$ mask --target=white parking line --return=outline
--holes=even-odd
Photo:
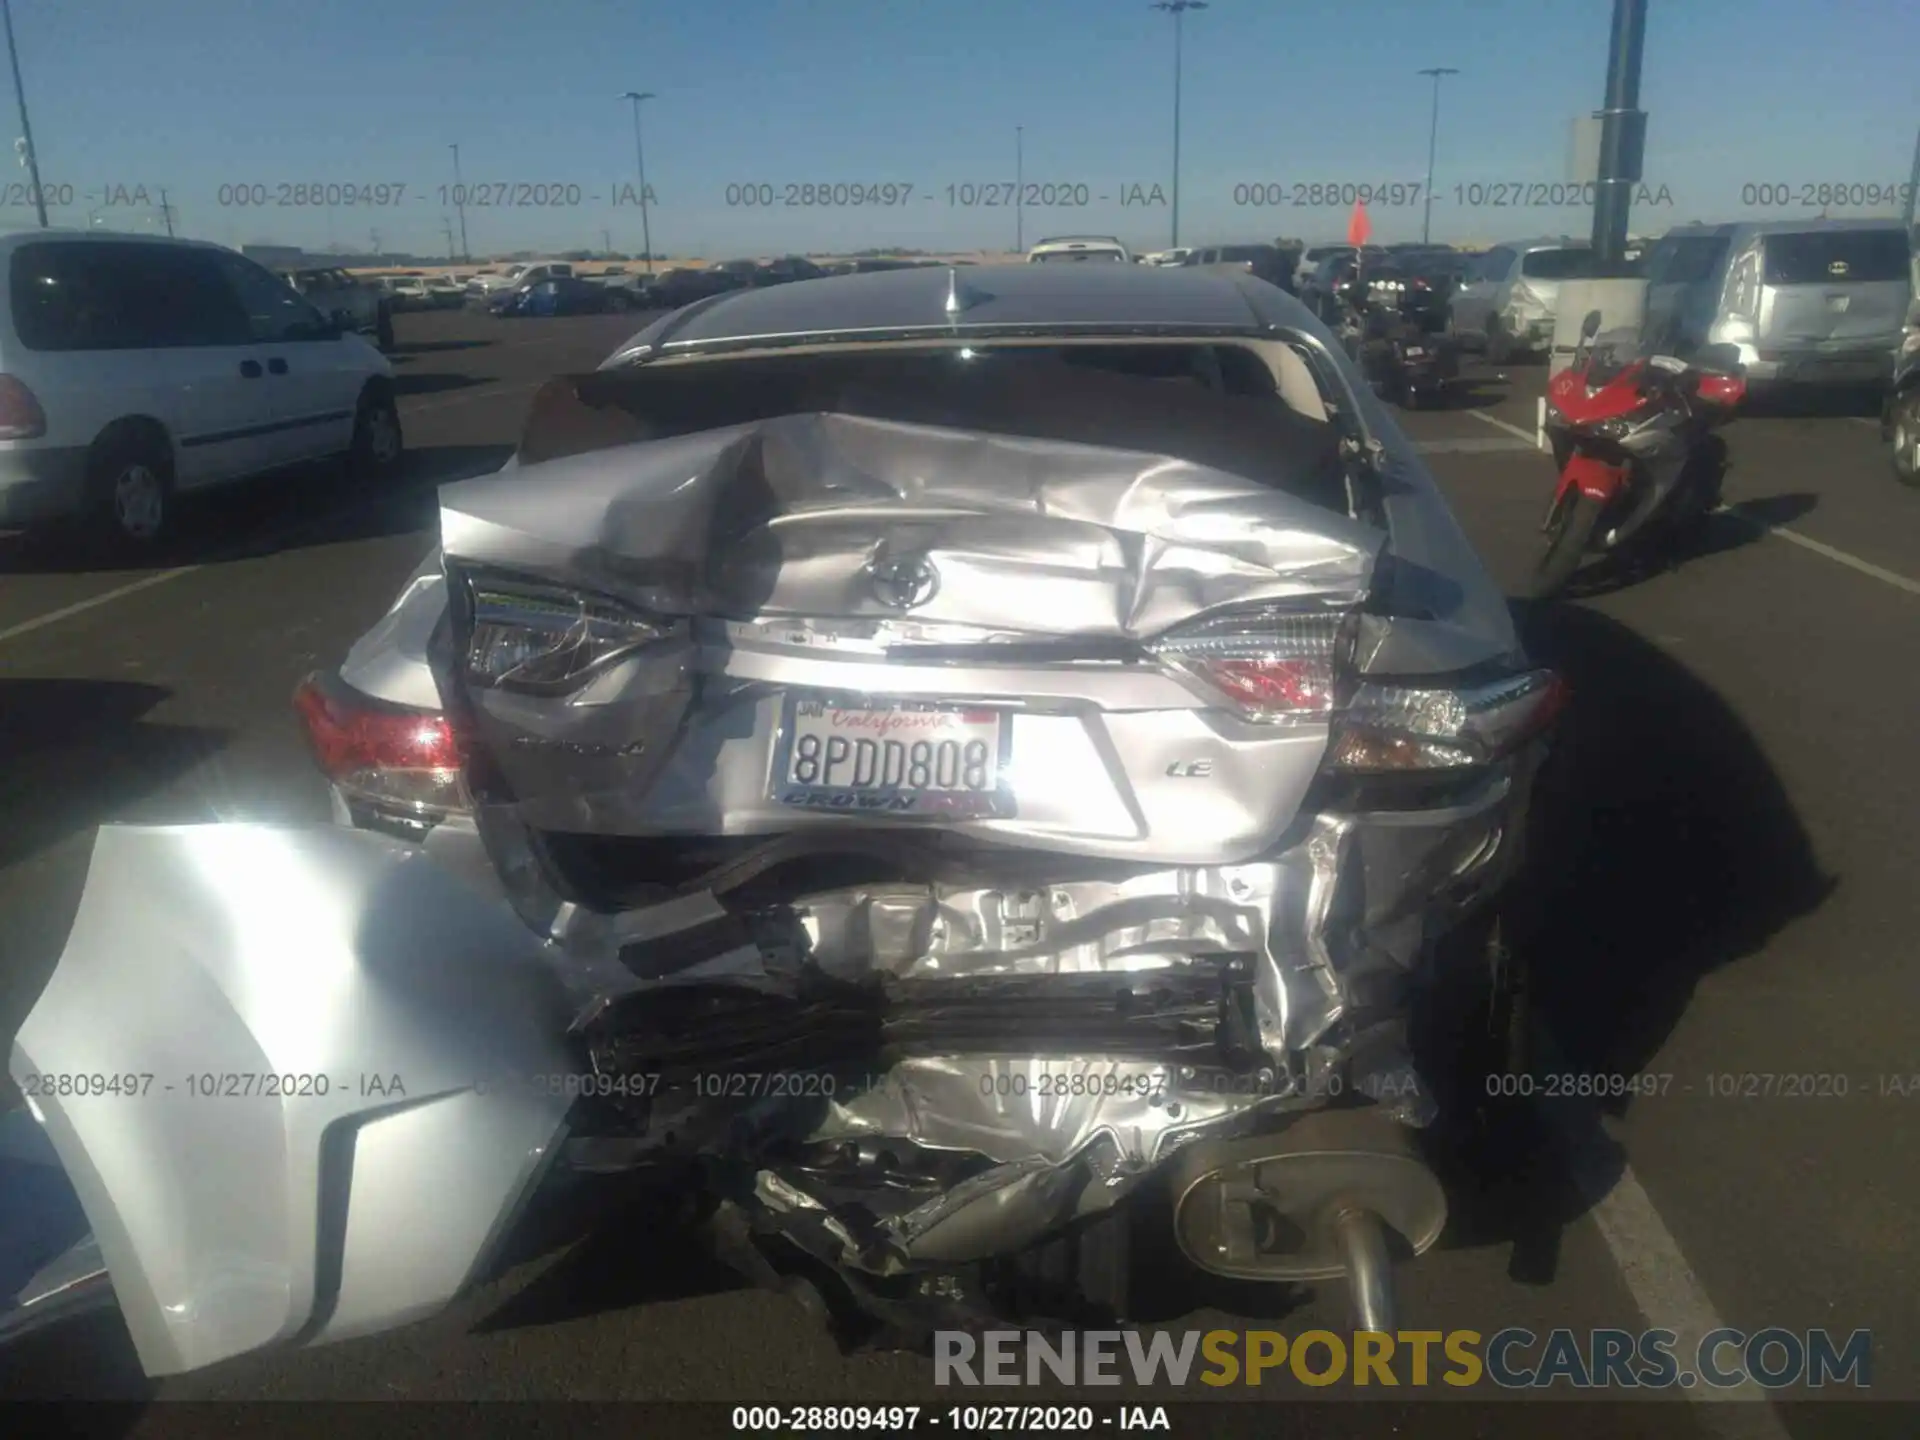
[[[1415,441],[1415,449],[1423,454],[1466,453],[1508,453],[1534,451],[1531,441],[1524,442],[1502,437],[1462,437],[1445,439]]]
[[[172,580],[203,568],[199,563],[162,571],[0,630],[0,643],[10,640]]]
[[[1880,566],[1784,526],[1769,524],[1733,508],[1722,506],[1718,512],[1756,529],[1800,546],[1842,565],[1910,594],[1920,594],[1920,582]],[[1531,449],[1534,436],[1519,427],[1479,411],[1468,411],[1475,417],[1494,427],[1525,439]],[[1877,421],[1860,421],[1877,425]]]
[[[1536,436],[1534,432],[1505,421],[1479,410],[1467,410],[1466,413],[1487,424],[1518,437],[1526,442],[1526,449],[1536,449]]]
[[[1634,1302],[1649,1328],[1674,1332],[1673,1356],[1685,1367],[1708,1334],[1725,1327],[1680,1247],[1630,1167],[1603,1128],[1597,1107],[1585,1100],[1555,1098],[1536,1102]],[[1699,1415],[1707,1430],[1724,1440],[1791,1440],[1763,1388],[1750,1380],[1729,1388],[1707,1386],[1698,1375],[1683,1391],[1688,1400],[1713,1407]],[[1532,1032],[1540,1074],[1572,1074],[1550,1034],[1537,1024]]]

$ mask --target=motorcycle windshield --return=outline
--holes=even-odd
[[[1122,374],[1058,354],[960,352],[647,367],[573,382],[601,400],[575,423],[608,449],[555,456],[536,415],[515,474],[466,482],[443,491],[442,533],[454,619],[438,682],[496,776],[486,798],[535,831],[581,836],[754,834],[852,823],[921,821],[1018,843],[1063,843],[1097,855],[1203,859],[1256,850],[1289,824],[1326,751],[1326,724],[1247,725],[1218,691],[1155,656],[1159,639],[1203,618],[1283,610],[1336,618],[1361,604],[1385,536],[1347,516],[1333,428],[1266,398],[1217,393],[1178,350],[1163,347]],[[541,658],[501,670],[498,655],[523,653],[542,624],[577,655],[605,655],[569,677]],[[1212,778],[1169,786],[1168,765],[1195,756]]]

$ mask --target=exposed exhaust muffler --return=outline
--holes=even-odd
[[[1443,1230],[1447,1212],[1443,1187],[1417,1153],[1411,1130],[1368,1109],[1307,1114],[1278,1134],[1196,1143],[1181,1152],[1172,1172],[1175,1236],[1184,1255],[1199,1268],[1227,1278],[1300,1283],[1347,1277],[1358,1329],[1392,1331],[1395,1322],[1391,1266],[1396,1249],[1418,1256],[1433,1245]]]

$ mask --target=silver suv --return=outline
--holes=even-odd
[[[1899,220],[1849,220],[1692,225],[1671,230],[1651,249],[1647,268],[1646,333],[1665,348],[1683,355],[1706,344],[1737,345],[1750,383],[1764,385],[1885,383],[1911,301],[1911,246]]]

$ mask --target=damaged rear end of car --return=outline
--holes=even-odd
[[[834,1319],[904,1338],[1006,1316],[1127,1314],[1128,1230],[1153,1226],[1203,1272],[1289,1284],[1346,1278],[1362,1328],[1392,1328],[1391,1262],[1438,1240],[1446,1198],[1424,1151],[1437,1093],[1413,1023],[1446,946],[1493,908],[1516,869],[1531,788],[1564,689],[1522,655],[1502,605],[1396,428],[1319,327],[1293,304],[1243,324],[979,324],[676,348],[670,332],[596,373],[550,383],[507,470],[442,491],[441,547],[340,671],[309,680],[297,703],[342,819],[388,864],[458,873],[480,907],[513,913],[564,997],[550,1035],[570,1078],[562,1146],[512,1063],[484,1058],[505,1020],[477,1037],[475,1102],[520,1095],[513,1140],[700,1195],[707,1237],[748,1276],[818,1296]],[[528,1167],[465,1161],[485,1181],[466,1207],[489,1236],[512,1226]],[[322,895],[340,861],[314,838],[277,842]],[[396,1316],[434,1297],[394,1295]]]

